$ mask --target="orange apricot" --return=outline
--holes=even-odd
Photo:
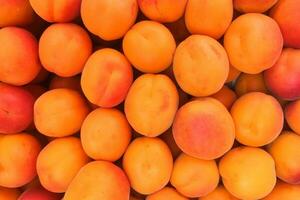
[[[261,200],[293,200],[300,199],[300,185],[295,185],[289,184],[282,182],[278,182],[272,192],[266,197]]]
[[[240,12],[245,13],[263,13],[265,12],[275,5],[278,1],[279,0],[250,0],[252,1],[246,0],[233,0],[233,4],[235,9]]]
[[[188,200],[188,198],[183,196],[179,193],[173,188],[169,187],[164,187],[164,188],[154,193],[147,196],[145,200],[164,200],[168,199],[177,200]]]
[[[218,187],[212,192],[207,195],[202,197],[203,198],[199,198],[199,200],[238,200],[238,199],[228,192],[223,186],[220,186]]]
[[[19,196],[18,200],[61,200],[62,194],[54,193],[50,192],[42,187],[42,186],[39,185],[28,189],[24,191],[20,197]]]
[[[298,134],[300,135],[300,100],[296,100],[296,101],[290,103],[286,106],[284,111],[285,113],[285,118],[290,128]]]
[[[235,92],[225,85],[218,91],[218,92],[210,96],[218,100],[228,109],[230,109],[232,105],[235,101],[237,98],[237,96]]]
[[[263,75],[262,73],[256,74],[250,74],[242,73],[238,78],[236,81],[235,86],[235,91],[238,96],[241,96],[247,93],[252,92],[257,92],[268,93],[268,91],[265,84]]]
[[[20,193],[19,189],[15,188],[10,188],[0,187],[0,200],[18,200],[18,196],[19,197],[21,193]]]

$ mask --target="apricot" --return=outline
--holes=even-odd
[[[30,182],[36,175],[36,168],[35,166],[37,157],[40,151],[40,145],[37,139],[31,135],[24,133],[20,133],[18,134],[4,135],[0,137],[0,186],[11,188],[15,188],[20,187]]]
[[[33,119],[33,107],[35,99],[30,93],[23,88],[10,85],[0,82],[0,133],[5,134],[17,133],[24,130],[32,123]]]
[[[38,176],[42,186],[49,191],[57,193],[61,193],[66,191],[70,183],[82,166],[88,163],[89,159],[85,153],[81,145],[80,139],[73,137],[66,137],[62,138],[55,139],[50,142],[43,148],[38,157],[36,165],[37,171]]]
[[[78,92],[70,89],[61,88],[59,89],[55,89],[48,91],[39,97],[36,101],[34,105],[34,122],[36,127],[39,132],[47,136],[52,137],[61,137],[68,136],[74,134],[79,131],[83,121],[89,112],[89,108],[84,99]]]
[[[231,65],[230,64],[228,76],[226,82],[227,83],[229,83],[237,79],[241,73],[240,71]]]
[[[151,21],[142,21],[135,24],[126,34],[123,39],[122,45],[124,53],[133,66],[140,71],[146,73],[157,73],[162,71],[166,69],[171,65],[176,45],[174,38],[169,30],[163,25],[157,22]]]
[[[0,81],[10,84],[15,85],[24,85],[32,81],[38,74],[41,68],[38,56],[38,44],[36,39],[31,33],[24,29],[16,27],[6,27],[1,29],[0,30]]]
[[[123,157],[123,168],[129,179],[132,188],[136,191],[142,194],[146,195],[151,194],[160,190],[165,186],[166,186],[170,179],[173,167],[173,160],[171,152],[168,147],[161,139],[157,138],[139,137],[134,140],[128,147]]]
[[[175,1],[169,0],[138,0],[138,4],[141,11],[146,17],[152,20],[164,23],[170,22],[174,22],[176,21],[183,16],[185,9],[187,1],[188,0],[179,0]]]
[[[154,193],[147,196],[145,200],[164,200],[168,199],[177,200],[188,200],[188,198],[183,196],[179,193],[173,188],[169,187],[164,187],[163,189],[159,190],[159,191]]]
[[[42,65],[49,71],[63,77],[70,77],[79,74],[82,70],[88,58],[92,52],[92,43],[87,32],[82,28],[78,25],[70,23],[57,23],[49,26],[43,33],[40,39],[39,44],[39,54]]]
[[[138,5],[137,0],[122,0],[121,2],[118,0],[82,0],[81,9],[81,14],[82,20],[87,29],[92,33],[98,36],[102,39],[107,41],[114,40],[122,38],[125,34],[135,22],[137,17],[138,9]]]
[[[124,172],[118,167],[112,163],[105,161],[94,161],[89,163],[83,167],[81,169],[72,181],[67,190],[63,199],[66,200],[80,200],[84,199],[89,200],[95,199],[108,200],[128,200],[130,191],[130,185],[128,180]]]
[[[264,77],[262,73],[256,74],[250,74],[242,73],[238,78],[235,83],[235,91],[238,96],[241,96],[247,93],[252,92],[257,92],[268,93],[264,80]]]
[[[144,74],[137,78],[132,85],[125,100],[124,108],[126,116],[128,121],[135,131],[143,135],[150,137],[155,137],[161,134],[171,127],[172,123],[178,107],[178,93],[176,87],[172,81],[166,75],[158,74],[159,75],[151,74]]]
[[[278,182],[271,193],[266,197],[262,199],[264,200],[293,200],[300,199],[300,185],[293,185],[282,182]]]
[[[245,0],[233,0],[233,4],[235,9],[240,12],[245,13],[263,13],[265,12],[275,5],[278,1],[279,0],[251,0],[253,1]]]
[[[220,186],[218,187],[213,191],[207,195],[202,197],[203,198],[199,198],[199,200],[238,200],[238,199],[228,192],[223,186]]]
[[[279,0],[278,2],[273,8],[270,13],[270,16],[278,23],[282,33],[284,41],[284,45],[287,47],[298,48],[300,48],[300,40],[299,36],[300,32],[300,23],[299,19],[300,15],[299,8],[300,10],[300,0]]]
[[[29,0],[16,0],[12,1],[8,0],[0,0],[0,27],[13,26],[25,26],[33,22],[33,21],[35,17],[34,12],[30,5]]]
[[[0,200],[17,200],[21,193],[20,193],[19,189],[14,188],[10,188],[0,187]]]
[[[212,1],[202,0],[189,0],[186,7],[185,17],[185,21],[187,28],[191,34],[201,34],[209,36],[218,39],[223,35],[230,24],[232,20],[233,14],[233,7],[232,0],[216,0]]]
[[[177,48],[174,56],[173,65],[173,69],[176,80],[182,90],[191,95],[199,97],[200,96],[206,96],[211,95],[215,93],[222,88],[227,78],[229,70],[229,63],[227,55],[222,45],[212,38],[204,35],[192,35],[179,44]]]
[[[172,130],[173,128],[173,135],[176,143],[183,152],[189,155],[200,159],[209,160],[215,159],[221,156],[231,149],[234,142],[235,132],[233,120],[225,106],[216,99],[208,97],[209,98],[202,98],[189,102],[181,107],[178,111],[174,120]]]
[[[66,77],[54,76],[51,80],[49,84],[49,89],[52,90],[52,89],[65,88],[72,89],[76,91],[81,92],[80,78],[82,77],[78,76]]]
[[[237,98],[237,96],[235,92],[225,85],[218,91],[218,92],[210,96],[218,100],[228,109],[230,109],[232,105],[235,101]]]
[[[283,131],[283,133],[269,146],[268,150],[274,159],[276,167],[276,171],[277,177],[289,184],[300,184],[300,171],[299,167],[300,161],[300,151],[299,147],[300,143],[300,136],[292,132],[288,131]]]
[[[284,48],[281,55],[273,67],[265,71],[264,75],[266,86],[270,90],[272,94],[284,100],[295,100],[300,98],[300,78],[299,80],[300,72],[300,49]]]
[[[172,128],[169,129],[161,135],[160,136],[160,137],[168,146],[171,151],[172,154],[174,159],[175,158],[181,153],[181,152],[180,148],[177,145],[174,139],[172,131]]]
[[[61,200],[62,195],[60,194],[53,193],[48,191],[42,187],[40,186],[35,186],[37,187],[30,188],[24,191],[20,197],[19,196],[18,200]]]
[[[110,109],[98,108],[93,111],[87,116],[82,125],[81,130],[81,140],[83,148],[87,155],[96,160],[116,161],[122,156],[131,140],[131,129],[129,124],[124,114],[116,109]]]
[[[65,22],[69,22],[73,20],[77,17],[79,16],[80,10],[81,0],[62,0],[64,1],[58,0],[42,0],[44,1],[36,0],[29,0],[32,7],[37,14],[46,21],[49,22],[61,22],[61,23]]]
[[[213,191],[217,186],[219,182],[219,175],[218,168],[214,160],[203,160],[192,157],[184,153],[181,153],[175,162],[170,182],[177,190],[179,192],[185,196],[193,198],[200,197],[204,196]]]
[[[242,199],[260,199],[266,196],[271,192],[274,187],[276,183],[276,179],[275,164],[273,158],[265,151],[259,148],[249,147],[239,147],[233,149],[226,154],[221,160],[219,164],[219,171],[224,185],[227,190],[236,197]]]
[[[300,100],[298,100],[293,102],[292,102],[288,104],[285,108],[284,113],[285,111],[285,118],[290,128],[298,134],[300,135]]]
[[[131,66],[125,56],[118,51],[113,49],[108,48],[104,48],[93,53],[89,58],[83,70],[81,78],[81,85],[83,92],[89,101],[92,103],[102,107],[113,107],[119,104],[124,100],[126,96],[130,86],[133,80],[133,74]]]
[[[283,39],[278,25],[275,20],[265,15],[257,13],[249,13],[240,16],[233,21],[225,34],[224,39],[224,46],[226,50],[231,64],[240,71],[250,74],[256,74],[261,72],[273,66],[280,55],[282,49],[283,43]]]

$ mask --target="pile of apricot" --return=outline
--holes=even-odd
[[[236,200],[300,200],[300,0],[0,0],[0,200]]]

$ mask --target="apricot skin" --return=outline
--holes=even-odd
[[[207,195],[200,198],[198,199],[201,200],[238,200],[238,199],[228,192],[223,186],[220,186],[218,187],[212,192]]]
[[[300,100],[296,100],[296,101],[290,103],[286,106],[284,111],[285,113],[285,119],[287,122],[290,128],[298,134],[300,135],[300,104]]]
[[[252,92],[259,92],[266,93],[267,95],[268,91],[266,85],[265,85],[263,73],[255,74],[249,74],[244,73],[240,74],[236,81],[235,86],[235,91],[238,96],[241,96],[247,93]]]
[[[21,193],[19,190],[19,189],[14,188],[10,188],[0,187],[0,200],[17,200]]]
[[[246,0],[234,0],[233,3],[235,9],[240,12],[245,13],[263,13],[270,9],[273,6],[279,1],[277,0],[254,0],[250,1]]]
[[[147,196],[145,200],[163,200],[167,199],[178,200],[188,200],[188,198],[183,196],[179,193],[173,188],[169,187],[165,187],[159,191]]]
[[[289,184],[282,182],[278,182],[272,192],[266,197],[261,200],[293,200],[300,199],[300,185],[295,185]]]
[[[19,200],[61,200],[62,195],[60,194],[50,192],[45,189],[41,186],[40,187],[39,185],[32,188],[30,188],[24,191],[18,199]]]

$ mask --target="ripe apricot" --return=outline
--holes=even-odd
[[[285,113],[285,118],[290,128],[298,134],[300,135],[300,100],[296,100],[296,101],[290,103],[286,106],[284,111]]]
[[[166,75],[158,74],[159,75],[151,74],[144,74],[137,78],[132,85],[125,100],[124,108],[126,116],[128,121],[135,131],[143,135],[150,137],[155,137],[161,134],[171,127],[178,105],[178,93],[176,87],[172,81]]]
[[[203,198],[199,198],[199,200],[238,200],[238,199],[228,192],[223,186],[220,186],[218,187],[213,191],[207,195],[202,197]]]
[[[173,135],[176,143],[183,152],[191,156],[201,159],[209,160],[217,158],[229,151],[233,144],[235,135],[234,123],[227,109],[216,99],[207,97],[209,98],[202,98],[189,102],[181,107],[177,113],[173,125]]]
[[[263,13],[265,12],[275,5],[278,1],[279,0],[250,0],[252,1],[246,0],[233,0],[233,4],[235,9],[240,12],[245,13]]]
[[[225,85],[218,91],[218,92],[210,96],[218,100],[228,109],[230,109],[232,105],[235,101],[237,98],[237,96],[235,92]]]
[[[35,186],[35,187],[30,188],[24,191],[20,197],[19,196],[18,200],[61,200],[62,195],[60,194],[50,192],[43,188],[44,187],[39,186]]]
[[[169,187],[164,187],[164,188],[154,193],[147,196],[145,200],[164,200],[168,199],[177,200],[188,200],[188,198],[183,196],[179,193],[173,188]]]
[[[123,168],[129,179],[132,188],[136,191],[142,194],[147,195],[158,191],[168,184],[170,179],[173,167],[173,160],[171,152],[168,147],[161,139],[157,138],[139,137],[132,142],[128,147],[123,157]]]
[[[282,49],[283,43],[283,39],[278,25],[275,20],[265,15],[257,13],[249,13],[240,16],[233,21],[225,34],[224,39],[224,46],[226,50],[231,64],[236,68],[241,71],[245,73],[254,74],[259,73],[273,66],[279,57]]]
[[[113,107],[119,104],[124,100],[126,96],[130,86],[133,80],[133,74],[132,69],[130,64],[124,55],[118,51],[110,48],[105,48],[99,50],[95,52],[91,55],[86,63],[82,73],[81,80],[81,85],[83,92],[89,101],[92,103],[102,107]]]
[[[39,54],[42,65],[49,71],[63,77],[70,77],[79,74],[82,70],[88,58],[92,52],[92,43],[87,32],[82,28],[78,25],[70,23],[57,23],[49,26],[43,33],[40,38],[39,45]]]
[[[300,185],[295,185],[289,184],[282,182],[278,182],[272,192],[266,197],[261,200],[293,200],[300,199]]]
[[[191,95],[199,97],[200,96],[206,96],[211,95],[215,93],[222,88],[227,78],[229,70],[229,63],[227,55],[222,45],[212,38],[204,35],[192,35],[179,44],[177,48],[174,56],[173,65],[173,69],[176,80],[183,91]]]
[[[237,79],[235,83],[235,91],[238,96],[241,96],[247,93],[252,92],[257,92],[268,93],[264,80],[264,77],[262,73],[256,74],[250,74],[242,73]]]
[[[123,43],[122,44],[124,53],[133,66],[140,71],[146,73],[157,73],[162,71],[166,69],[171,65],[176,45],[175,41],[170,31],[163,25],[157,22],[151,21],[142,21],[135,24],[126,34],[123,39]]]
[[[239,147],[233,149],[226,154],[221,160],[219,164],[219,169],[222,180],[225,187],[228,191],[236,197],[242,199],[260,199],[266,196],[271,192],[274,187],[276,183],[276,179],[275,164],[273,158],[268,153],[263,150],[259,148],[249,147]]]
[[[47,136],[54,137],[62,137],[74,134],[79,131],[83,121],[89,112],[89,109],[84,98],[76,91],[69,89],[62,88],[58,89],[55,89],[48,91],[39,97],[36,101],[34,105],[34,122],[37,130],[41,133]]]
[[[14,188],[10,188],[0,187],[0,200],[17,200],[21,193],[19,190],[19,189]]]

